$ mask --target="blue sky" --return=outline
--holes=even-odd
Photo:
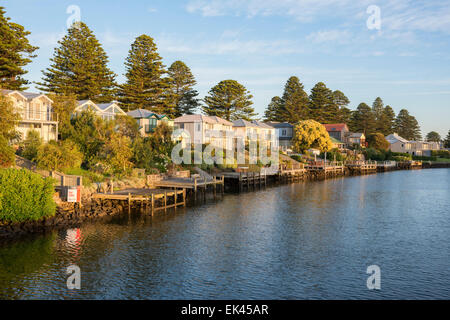
[[[110,59],[110,67],[118,76],[119,83],[124,80],[124,60],[135,37],[144,33],[154,38],[166,65],[180,59],[190,67],[198,82],[197,88],[202,98],[212,86],[225,79],[234,79],[245,85],[253,94],[254,107],[261,115],[273,96],[282,94],[284,84],[290,75],[298,76],[308,92],[317,82],[322,81],[331,89],[343,91],[351,101],[350,107],[354,109],[362,101],[370,105],[378,95],[396,111],[406,107],[418,120],[424,135],[433,129],[445,137],[450,127],[450,1],[421,1],[399,0],[394,1],[320,0],[214,0],[129,1],[109,0],[83,1],[43,0],[0,0],[12,20],[25,26],[31,32],[30,41],[40,47],[38,55],[28,67],[26,79],[39,82],[42,70],[48,66],[56,43],[65,33],[67,21],[72,14],[66,11],[71,4],[80,7],[81,20],[88,24],[103,45]],[[374,11],[366,12],[372,4],[379,8],[380,29],[371,27]]]

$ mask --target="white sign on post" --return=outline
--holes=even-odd
[[[78,192],[77,188],[69,188],[68,191],[67,198],[67,202],[77,202],[77,192]]]

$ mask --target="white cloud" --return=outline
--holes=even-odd
[[[323,30],[325,31],[320,31],[314,32],[308,35],[306,38],[311,41],[315,43],[333,42],[338,43],[347,43],[350,39],[351,35],[349,31],[345,30],[341,31],[342,30]]]

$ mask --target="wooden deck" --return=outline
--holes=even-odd
[[[326,174],[343,173],[345,168],[344,164],[341,162],[337,162],[333,161],[329,162],[319,161],[314,161],[316,162],[311,162],[305,165],[305,169],[308,171],[314,171],[325,172]]]
[[[377,162],[375,161],[352,161],[354,162],[349,162],[345,164],[347,168],[348,168],[352,171],[364,172],[368,172],[377,171]]]
[[[151,209],[152,213],[158,210],[166,210],[169,208],[175,208],[179,206],[186,206],[186,189],[180,189],[176,188],[172,190],[156,189],[130,189],[122,190],[111,193],[97,193],[92,196],[93,199],[106,200],[113,200],[126,202],[130,211],[132,204],[139,204],[142,208]],[[179,199],[181,195],[181,200]]]

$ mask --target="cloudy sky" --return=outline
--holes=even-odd
[[[298,76],[308,91],[320,80],[330,88],[342,90],[351,100],[350,108],[354,109],[362,101],[370,105],[378,95],[397,112],[406,107],[420,122],[423,134],[434,130],[445,136],[450,127],[450,1],[302,0],[178,0],[165,1],[123,0],[70,1],[60,0],[0,0],[12,20],[23,25],[31,32],[30,41],[39,47],[38,56],[28,67],[27,80],[40,81],[41,71],[46,68],[57,42],[65,33],[67,23],[76,18],[79,9],[81,19],[92,29],[103,45],[110,58],[110,68],[117,73],[119,82],[123,81],[124,60],[135,37],[144,33],[154,37],[166,65],[181,59],[191,68],[198,82],[197,88],[203,97],[212,86],[225,79],[234,79],[242,83],[252,92],[255,110],[262,115],[272,96],[281,95],[286,80],[292,75]]]

